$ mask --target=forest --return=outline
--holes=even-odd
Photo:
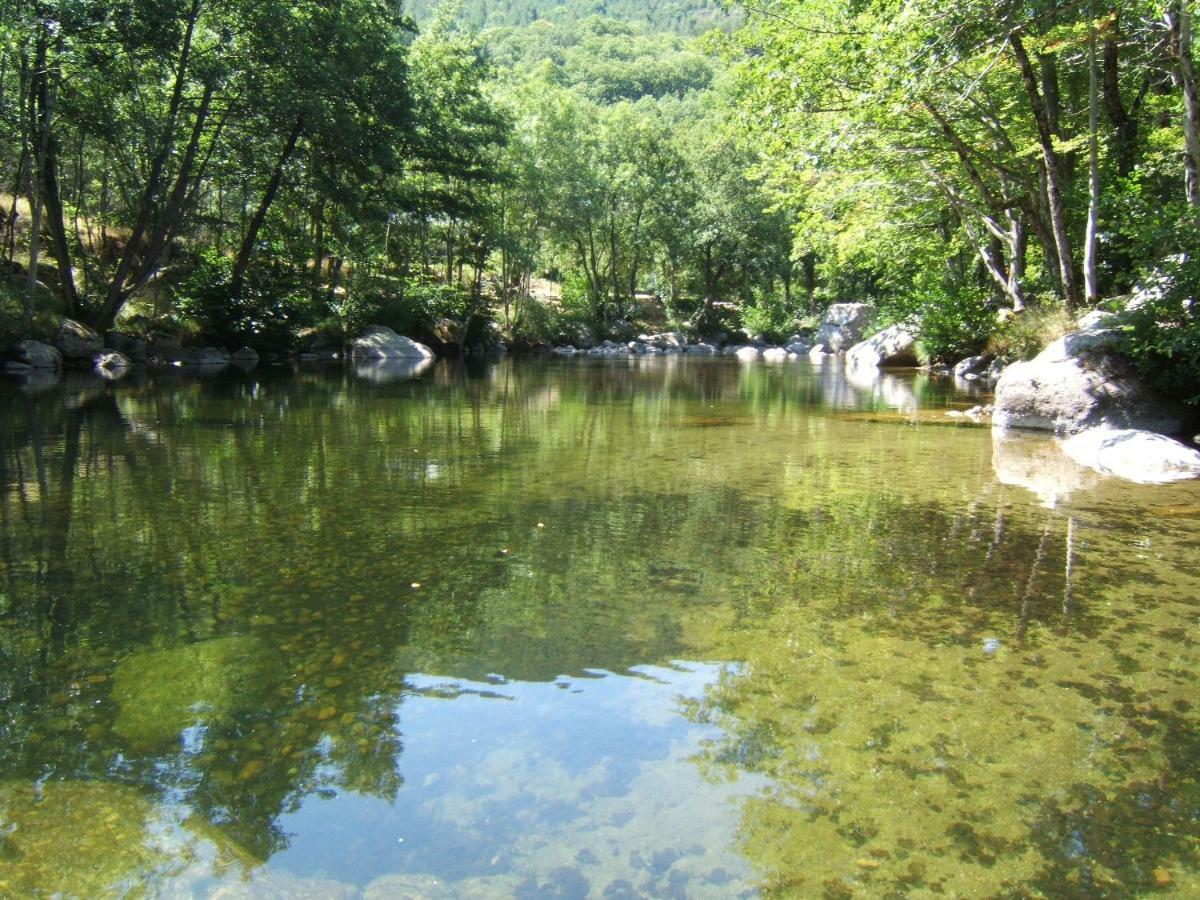
[[[498,342],[531,348],[662,327],[780,341],[815,324],[812,316],[834,301],[868,301],[881,311],[877,325],[914,321],[925,361],[948,362],[985,349],[1008,360],[1030,356],[1090,307],[1121,304],[1138,285],[1159,284],[1128,321],[1127,354],[1165,387],[1190,400],[1200,375],[1200,333],[1192,303],[1200,273],[1190,256],[1200,202],[1200,109],[1195,82],[1191,9],[1186,2],[983,4],[783,2],[447,2],[219,0],[11,0],[0,6],[0,243],[7,272],[0,295],[0,341],[48,333],[64,314],[104,331],[180,333],[185,339],[278,351],[335,346],[371,322],[463,349]]]

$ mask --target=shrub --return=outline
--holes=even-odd
[[[299,274],[284,267],[253,269],[240,294],[234,295],[231,289],[232,261],[218,251],[210,250],[201,254],[194,268],[177,289],[175,303],[178,312],[195,322],[205,339],[229,345],[236,344],[283,348],[291,345],[297,332],[315,321],[312,306],[307,297]]]
[[[1200,314],[1197,309],[1197,296],[1200,291],[1200,260],[1184,256],[1167,261],[1140,292],[1123,322],[1125,335],[1120,348],[1131,360],[1137,373],[1167,396],[1195,405],[1200,405]]]
[[[880,328],[907,321],[919,321],[916,335],[919,355],[926,363],[951,363],[981,353],[996,325],[996,313],[988,306],[986,292],[973,289],[949,291],[938,285],[919,286],[902,296],[881,302]]]
[[[771,343],[781,343],[794,333],[797,327],[794,311],[788,308],[784,299],[778,296],[757,292],[754,301],[741,310],[741,327],[750,335],[759,337]]]
[[[1011,317],[996,328],[987,342],[987,351],[996,357],[1012,362],[1032,359],[1051,343],[1074,328],[1074,321],[1061,302],[1056,299],[1049,298],[1034,302],[1022,312]]]

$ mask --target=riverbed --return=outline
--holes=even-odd
[[[54,383],[0,383],[0,895],[338,897],[1124,896],[1200,894],[1200,536],[1200,483],[1142,487],[1078,468],[1045,435],[999,435],[964,413],[989,399],[976,388],[915,372],[849,379],[839,366],[674,357],[439,364],[421,372],[317,366],[195,376],[141,373],[114,384],[72,373]]]

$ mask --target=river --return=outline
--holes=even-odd
[[[848,379],[839,367],[662,358],[509,361],[472,367],[441,362],[421,375],[326,368],[133,377],[113,385],[78,374],[47,384],[0,383],[0,894],[21,896],[342,897],[1126,896],[1148,892],[1200,896],[1200,537],[1200,483],[1145,488],[1074,467],[1045,435],[999,436],[958,413],[988,399],[919,373]]]

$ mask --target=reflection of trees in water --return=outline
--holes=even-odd
[[[1190,675],[1197,661],[1190,645],[1180,643],[1181,626],[1194,616],[1193,600],[1148,589],[1139,597],[1117,587],[1126,578],[1139,585],[1173,569],[1169,540],[1156,528],[1161,560],[1132,563],[1122,545],[1147,526],[1125,522],[1115,535],[1072,513],[1015,508],[997,491],[961,514],[933,508],[876,509],[853,531],[850,515],[805,532],[801,522],[789,563],[754,616],[743,619],[745,667],[726,676],[690,714],[722,725],[730,735],[701,754],[700,764],[724,776],[743,770],[770,775],[774,787],[743,805],[742,848],[760,869],[768,894],[936,891],[951,894],[1037,890],[1064,896],[1114,896],[1169,885],[1194,887],[1200,794],[1193,772],[1200,751]],[[873,520],[893,523],[884,534],[860,526]],[[844,551],[849,582],[838,581]]]
[[[791,416],[794,407],[821,400],[823,387],[780,370],[678,362],[674,365],[507,365],[479,370],[438,366],[424,384],[367,382],[326,375],[119,386],[6,402],[0,451],[0,549],[4,563],[0,687],[11,715],[0,748],[0,778],[112,779],[186,802],[261,859],[285,844],[278,819],[321,790],[396,796],[407,673],[479,679],[496,672],[522,681],[685,658],[743,660],[694,712],[724,724],[732,738],[706,755],[715,770],[753,769],[774,776],[776,789],[745,807],[746,850],[775,884],[836,882],[845,877],[955,889],[953,867],[1003,866],[1030,838],[1030,823],[1073,812],[1066,784],[1081,798],[1099,779],[1081,768],[1091,745],[1104,765],[1132,758],[1118,791],[1192,751],[1182,736],[1172,752],[1159,736],[1185,733],[1189,714],[1148,695],[1114,699],[1097,646],[1153,670],[1113,626],[1124,611],[1096,603],[1095,530],[1088,519],[1024,506],[986,474],[991,441],[965,432],[925,439],[926,429]],[[228,673],[246,687],[181,741],[136,751],[118,731],[114,673],[129,658],[245,637],[256,647]],[[1131,713],[1144,706],[1155,725],[1140,756],[1116,754]],[[1106,577],[1146,576],[1127,556],[1113,555]],[[992,657],[981,649],[990,636],[1003,645]]]
[[[606,609],[626,596],[620,562],[641,553],[644,534],[686,532],[689,518],[716,516],[725,495],[664,505],[649,496],[610,514],[585,497],[555,501],[519,497],[519,484],[498,465],[498,449],[534,450],[543,415],[563,406],[563,447],[573,452],[571,435],[606,425],[591,401],[598,384],[589,380],[561,391],[550,373],[518,377],[502,372],[511,401],[497,407],[493,376],[456,378],[433,389],[318,379],[314,384],[228,379],[201,384],[101,386],[6,404],[0,477],[4,574],[3,690],[10,716],[0,754],[0,779],[108,780],[141,786],[191,807],[260,860],[287,843],[276,822],[312,794],[333,789],[393,798],[399,788],[400,714],[408,671],[477,676],[501,670],[512,677],[546,680],[593,666],[621,669],[671,656],[679,646],[676,619],[696,589],[689,577],[667,577],[661,587],[678,602]],[[165,743],[137,742],[114,726],[125,707],[150,702],[144,693],[116,694],[123,665],[151,654],[205,646],[237,634],[254,640],[246,659],[220,657],[228,679],[244,685],[226,705],[197,713],[197,726]],[[529,544],[535,518],[579,524],[550,541]],[[499,558],[496,550],[524,543],[528,553]],[[524,565],[537,569],[537,582],[513,574]],[[607,576],[590,582],[577,576],[581,567]],[[538,452],[529,465],[551,465]]]

